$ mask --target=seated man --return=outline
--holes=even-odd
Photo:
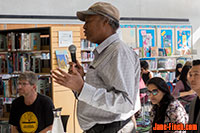
[[[188,80],[192,89],[193,90],[197,93],[198,97],[197,95],[193,100],[190,105],[189,116],[189,124],[196,124],[198,125],[197,130],[198,131],[190,131],[192,132],[199,133],[200,131],[200,81],[199,83],[200,75],[200,60],[194,60],[193,63],[192,67],[189,72],[188,75]]]
[[[20,96],[20,97],[16,98],[12,103],[9,121],[9,124],[11,124],[11,131],[12,133],[21,132],[31,133],[35,132],[46,133],[47,131],[52,129],[53,119],[53,110],[54,106],[51,100],[51,99],[46,96],[37,93],[37,83],[38,79],[34,72],[27,72],[21,73],[18,79],[18,92]]]

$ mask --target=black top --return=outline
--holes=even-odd
[[[50,98],[46,96],[42,95],[38,93],[37,97],[33,104],[31,105],[25,105],[24,101],[24,97],[22,96],[19,97],[12,102],[11,111],[10,113],[9,124],[16,126],[18,131],[21,133],[22,132],[30,133],[34,132],[38,132],[37,133],[49,126],[53,124],[53,110],[54,106]]]
[[[198,96],[195,104],[194,117],[194,123],[195,123],[197,118],[200,111],[200,100]]]
[[[143,73],[142,75],[142,78],[145,84],[147,84],[147,82],[150,78],[149,79],[150,72],[146,73],[147,74]]]

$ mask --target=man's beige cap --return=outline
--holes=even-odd
[[[76,14],[79,20],[80,19],[81,21],[85,21],[85,17],[89,15],[102,15],[115,21],[119,22],[120,17],[118,9],[109,3],[103,2],[98,2],[94,4],[91,7],[90,6],[88,10],[84,11],[78,11]]]

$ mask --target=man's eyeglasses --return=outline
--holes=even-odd
[[[25,83],[19,82],[17,83],[18,87],[19,85],[24,86],[29,85],[29,83]]]
[[[158,94],[158,89],[155,89],[151,91],[149,90],[147,90],[146,94],[149,96],[151,94],[154,96]]]

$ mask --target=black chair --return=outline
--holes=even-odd
[[[69,117],[69,115],[61,115],[61,120],[63,125],[64,131],[65,133],[67,130],[67,124]]]

